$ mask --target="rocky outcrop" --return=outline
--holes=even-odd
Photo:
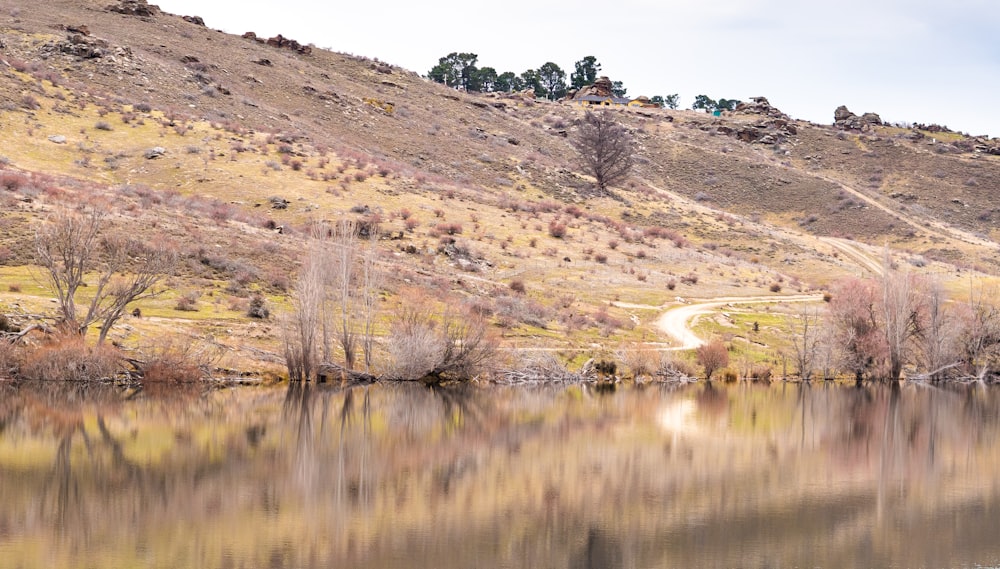
[[[146,0],[122,0],[117,4],[109,5],[106,9],[111,12],[132,16],[145,17],[155,17],[159,12],[159,6],[148,4]]]
[[[871,130],[875,126],[879,126],[884,124],[878,114],[869,112],[859,116],[852,113],[846,106],[842,105],[835,110],[834,117],[834,127],[844,130],[850,130],[866,132]]]
[[[573,94],[573,98],[578,98],[586,96],[609,97],[613,97],[613,83],[607,76],[602,76],[597,78],[593,84],[581,88]]]
[[[253,31],[248,31],[241,36],[245,39],[248,39],[274,47],[278,48],[291,50],[303,55],[310,55],[312,51],[312,47],[301,44],[295,40],[287,38],[280,34],[266,40],[259,38]]]
[[[205,23],[202,17],[196,16],[182,16],[182,19],[190,23],[201,26],[205,26]]]
[[[734,110],[739,113],[761,115],[787,121],[791,120],[789,116],[770,104],[766,97],[759,96],[751,98],[750,102],[741,102]]]

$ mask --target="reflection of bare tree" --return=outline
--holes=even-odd
[[[587,537],[581,550],[574,554],[569,563],[569,569],[601,569],[624,566],[624,556],[621,544],[615,535],[592,526],[587,532]]]

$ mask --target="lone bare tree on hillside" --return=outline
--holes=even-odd
[[[599,191],[606,192],[608,185],[614,185],[626,178],[634,163],[635,145],[632,137],[624,126],[615,121],[612,112],[605,110],[598,113],[588,111],[580,122],[576,135],[571,142],[578,152],[583,169],[595,178]]]
[[[35,236],[36,259],[44,271],[46,279],[56,293],[60,314],[60,325],[83,336],[91,325],[100,322],[99,343],[103,343],[112,327],[125,313],[127,305],[137,300],[158,294],[153,288],[163,275],[171,271],[176,261],[176,253],[162,240],[139,241],[122,233],[105,231],[107,213],[96,207],[84,212],[58,211],[50,216],[38,229]],[[76,303],[78,291],[84,286],[93,291],[83,314],[79,313]],[[88,274],[96,277],[96,283],[88,284],[85,280]]]

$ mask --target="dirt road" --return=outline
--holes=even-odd
[[[695,302],[673,307],[665,311],[656,322],[657,328],[680,344],[670,349],[675,350],[685,350],[694,349],[704,344],[704,340],[698,337],[691,328],[692,320],[700,315],[710,313],[723,306],[735,304],[747,304],[793,302],[813,302],[822,300],[822,295],[816,294],[803,295],[732,297],[723,297]]]

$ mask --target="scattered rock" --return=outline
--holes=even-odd
[[[40,49],[44,53],[53,53],[57,52],[85,59],[94,59],[101,58],[107,55],[109,46],[108,42],[104,40],[84,35],[80,33],[75,33],[68,36],[67,39],[59,42],[49,42]]]
[[[145,17],[151,17],[156,16],[159,12],[159,6],[148,4],[146,0],[120,0],[119,4],[115,5],[109,5],[106,9],[111,12],[132,16]]]
[[[201,17],[197,16],[182,16],[182,19],[190,23],[201,26],[205,26],[205,22]]]
[[[47,137],[48,141],[58,144],[62,144],[66,143],[66,137],[62,135],[51,135]]]
[[[263,66],[269,67],[273,66],[273,64],[271,60],[264,58],[262,58],[257,60],[253,61],[253,63]]]
[[[166,153],[166,149],[162,147],[158,146],[147,150],[144,154],[145,159],[153,159],[158,158],[162,156]]]
[[[197,57],[190,55],[186,55],[180,58],[181,62],[186,64],[193,63],[199,63],[199,59]]]
[[[383,74],[392,74],[393,72],[392,67],[387,64],[379,62],[370,64],[370,69]]]
[[[88,26],[84,25],[66,25],[65,30],[73,34],[79,34],[85,36],[89,36],[90,32]]]
[[[287,200],[279,196],[272,196],[267,199],[270,203],[272,208],[282,210],[287,208],[290,202]]]

